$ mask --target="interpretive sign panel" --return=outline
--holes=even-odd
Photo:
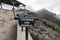
[[[23,27],[29,27],[33,26],[35,21],[34,20],[33,18],[20,18],[19,23],[20,26]]]

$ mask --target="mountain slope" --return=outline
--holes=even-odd
[[[49,11],[45,9],[41,9],[43,10],[37,12],[40,19],[40,17],[41,17],[45,19],[55,23],[60,25],[60,20],[59,22],[60,19],[58,19],[56,18],[56,14]]]
[[[36,21],[36,23],[35,26],[30,30],[31,36],[32,36],[33,40],[60,40],[60,36],[59,33],[60,33],[60,30],[57,30],[60,29],[59,27],[56,26],[56,27],[55,26],[49,25],[50,23],[49,24],[46,24],[47,22],[46,21],[42,21],[42,20]],[[46,22],[46,23],[43,22]],[[53,23],[51,22],[51,23]],[[54,25],[55,25],[55,24]],[[54,28],[55,27],[55,28]]]
[[[54,21],[54,19],[57,19],[55,18],[55,14],[52,14],[52,13],[46,10],[45,9],[41,12],[40,13],[39,12],[37,17],[39,17],[39,20],[35,22],[35,26],[30,29],[29,31],[33,39],[33,40],[60,40],[60,35],[59,34],[60,34],[60,25],[57,24],[53,22]],[[33,14],[31,14],[33,16]],[[43,11],[44,11],[44,12]],[[56,20],[55,21],[56,21]]]

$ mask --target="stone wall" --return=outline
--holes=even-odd
[[[0,7],[0,27],[2,24],[3,26],[5,22],[8,22],[14,19],[13,11],[11,10],[5,9],[1,9]],[[21,11],[19,10],[15,10],[15,16],[18,12],[19,15]]]
[[[17,36],[17,21],[14,20],[14,18],[13,11],[11,10],[4,9],[0,9],[0,40],[16,40]]]
[[[5,9],[0,9],[0,25],[4,24],[6,22],[13,20],[14,16],[13,15],[13,11]]]

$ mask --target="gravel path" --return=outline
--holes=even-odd
[[[17,28],[16,21],[13,20],[13,21],[8,22],[3,25],[5,26],[0,27],[0,40],[16,40],[17,32]]]

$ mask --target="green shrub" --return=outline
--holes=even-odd
[[[41,34],[37,31],[39,30],[31,29],[33,30],[29,30],[30,33],[33,39],[34,40],[52,40],[46,35]]]
[[[50,25],[50,27],[59,32],[60,32],[60,25],[54,23],[45,19],[42,19],[42,21],[46,22],[47,25]]]

